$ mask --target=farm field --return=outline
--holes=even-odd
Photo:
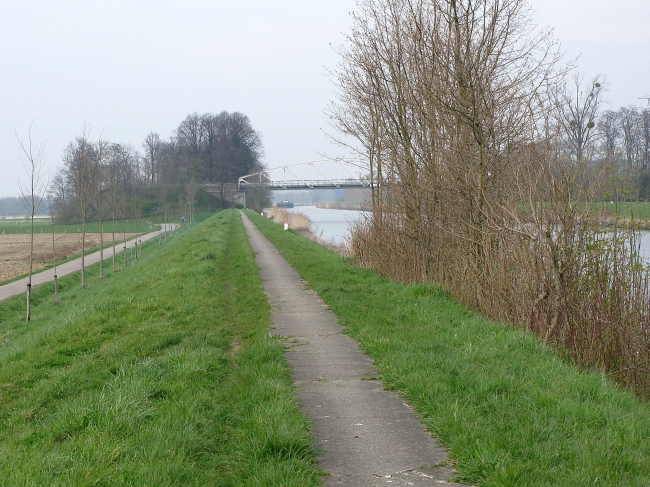
[[[650,203],[644,202],[625,202],[617,204],[620,216],[624,218],[632,218],[646,221],[650,220]],[[613,213],[616,209],[612,208],[617,205],[609,205],[601,203],[600,205],[603,212]]]
[[[163,215],[155,215],[136,220],[132,218],[125,220],[116,220],[115,225],[116,233],[121,233],[148,232],[156,230],[158,224],[165,223]],[[0,235],[9,234],[28,234],[30,230],[30,222],[28,217],[0,217]],[[51,234],[52,230],[51,219],[48,217],[35,217],[34,226],[34,234]],[[55,224],[54,229],[55,233],[80,233],[82,229],[81,223],[72,223],[70,224]],[[202,222],[216,213],[213,211],[195,211],[193,218],[194,223]],[[99,233],[100,229],[99,222],[88,222],[85,230],[89,233]],[[106,219],[102,224],[104,233],[110,233],[112,226],[112,221]],[[166,223],[178,222],[180,218],[170,215],[167,220]]]
[[[143,219],[137,222],[133,219],[125,221],[117,221],[115,229],[116,233],[129,232],[133,233],[137,230],[139,232],[147,232],[156,228],[155,223],[162,223],[157,220]],[[0,234],[4,235],[9,234],[29,234],[30,230],[30,220],[26,218],[0,219]],[[48,218],[35,218],[34,225],[34,234],[52,234],[52,229],[51,220]],[[75,223],[71,224],[58,224],[54,225],[54,229],[55,233],[81,233],[82,229],[81,223]],[[99,233],[100,227],[98,222],[87,222],[86,227],[86,233]],[[104,233],[111,233],[112,221],[104,221],[102,225]]]
[[[621,202],[617,203],[605,202],[591,203],[592,211],[604,218],[612,218],[618,213],[620,220],[632,219],[638,223],[645,222],[650,222],[650,203],[646,202]]]
[[[27,274],[29,270],[29,238],[30,224],[28,218],[0,218],[0,283]],[[34,272],[49,266],[52,262],[52,228],[50,218],[36,218],[34,224]],[[81,224],[69,224],[67,225],[54,225],[57,263],[81,252]],[[157,216],[152,218],[139,220],[137,225],[134,219],[117,221],[115,237],[117,243],[125,239],[125,230],[127,240],[133,237],[136,231],[140,233],[147,233],[158,230],[158,224],[164,220]],[[95,222],[87,222],[86,245],[87,252],[100,246],[99,223]],[[104,242],[110,252],[112,222],[103,222]],[[195,214],[194,221],[198,223],[215,214],[211,211],[200,211]]]
[[[29,258],[30,238],[29,234],[20,233],[16,234],[0,234],[0,282],[28,273],[29,269]],[[57,233],[55,237],[56,256],[58,261],[81,252],[82,244],[82,233]],[[39,233],[34,235],[34,272],[41,269],[52,263],[52,234]],[[86,233],[86,250],[100,246],[100,233]],[[112,234],[104,233],[104,244],[112,242]],[[124,234],[115,234],[116,241],[123,240]],[[131,238],[134,234],[128,233],[126,238]]]

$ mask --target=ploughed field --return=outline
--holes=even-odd
[[[0,282],[29,272],[30,234],[0,234]],[[36,271],[52,263],[53,254],[52,249],[52,234],[34,233],[34,261],[33,270]],[[81,252],[82,244],[82,233],[64,233],[55,235],[55,245],[57,262],[70,256]],[[100,246],[100,233],[87,233],[85,237],[86,249]],[[109,245],[112,240],[112,234],[104,232],[104,242]],[[124,239],[124,234],[115,234],[116,241]],[[131,238],[134,234],[127,234],[127,238]]]

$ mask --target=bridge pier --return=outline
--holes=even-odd
[[[234,203],[236,204],[240,204],[245,207],[246,207],[246,191],[240,191],[242,190],[235,192],[234,197]]]
[[[203,184],[202,186],[205,190],[207,192],[218,198],[222,197],[222,190],[224,199],[234,204],[240,204],[246,207],[246,191],[238,188],[234,183],[226,183],[222,185],[218,184]]]

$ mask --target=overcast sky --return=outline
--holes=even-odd
[[[275,167],[319,158],[319,154],[344,155],[322,132],[328,129],[321,112],[334,94],[326,69],[334,67],[338,59],[330,45],[339,45],[350,25],[349,11],[354,10],[355,0],[74,0],[0,0],[0,196],[18,195],[17,179],[26,177],[18,159],[20,152],[14,132],[25,138],[33,120],[33,141],[46,143],[45,158],[48,169],[59,167],[64,147],[88,125],[92,137],[130,144],[139,149],[146,134],[153,130],[166,139],[188,114],[240,111],[248,115],[254,128],[263,134],[267,166]],[[646,0],[532,0],[536,23],[553,27],[568,60],[579,56],[579,69],[589,77],[603,73],[609,82],[609,108],[646,103],[638,98],[650,94],[650,3]]]

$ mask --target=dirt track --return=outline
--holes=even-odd
[[[29,272],[29,256],[30,236],[26,234],[1,234],[0,239],[0,281],[1,281]],[[52,234],[34,234],[34,272],[52,261]],[[68,234],[56,234],[55,239],[56,256],[58,261],[79,252],[82,246],[80,233],[72,233]],[[88,233],[85,240],[87,249],[99,246],[100,238],[100,233]],[[104,242],[110,242],[112,235],[104,233]],[[116,239],[123,239],[124,234],[116,234]],[[127,234],[127,238],[131,238],[134,234]]]

